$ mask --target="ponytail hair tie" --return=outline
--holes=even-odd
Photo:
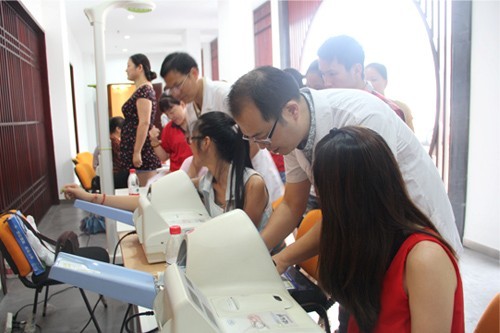
[[[329,134],[330,138],[332,138],[340,132],[341,131],[337,128],[334,128],[330,130]]]

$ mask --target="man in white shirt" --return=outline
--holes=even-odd
[[[202,114],[213,111],[220,111],[230,115],[227,105],[225,101],[230,88],[230,84],[223,81],[213,81],[204,77],[200,77],[200,73],[196,61],[189,54],[181,52],[175,52],[168,55],[164,60],[161,66],[160,75],[164,78],[166,85],[167,93],[177,99],[183,101],[186,105],[189,128]]]
[[[188,128],[191,129],[194,122],[203,114],[214,111],[221,111],[230,115],[226,99],[231,87],[229,83],[222,81],[212,81],[206,77],[201,78],[197,63],[189,54],[181,52],[175,52],[168,55],[164,60],[161,66],[160,75],[163,77],[166,84],[167,93],[179,100],[183,101],[186,105],[188,124]],[[264,179],[272,201],[274,201],[284,193],[283,185],[276,166],[268,151],[260,151],[257,146],[251,143],[250,148],[252,162],[254,169],[260,173]],[[196,174],[191,168],[190,172]]]
[[[305,210],[310,187],[314,182],[312,178],[312,159],[315,146],[332,128],[339,128],[350,125],[367,127],[379,133],[385,140],[394,154],[399,165],[409,193],[414,202],[433,222],[441,234],[453,247],[457,253],[461,252],[462,246],[455,223],[453,212],[442,181],[434,164],[411,131],[384,102],[367,92],[355,89],[329,89],[317,91],[306,88],[300,89],[289,75],[278,69],[271,67],[259,67],[243,76],[233,85],[228,97],[230,110],[245,136],[259,145],[273,152],[285,155],[286,183],[284,198],[271,217],[268,224],[261,234],[268,248],[271,249],[293,231],[300,221]],[[274,257],[280,272],[292,265],[318,254],[321,224],[317,224],[309,233]]]

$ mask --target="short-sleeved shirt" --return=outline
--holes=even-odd
[[[232,117],[227,101],[227,96],[229,93],[231,86],[229,83],[221,81],[212,81],[207,78],[203,78],[203,102],[202,109],[198,110],[194,102],[188,104],[186,108],[188,123],[188,128],[191,130],[194,123],[198,118],[202,114],[215,111],[220,111],[225,113]],[[276,193],[283,193],[283,185],[275,164],[267,150],[263,150],[256,155],[259,155],[255,162],[252,158],[252,163],[254,168],[260,175],[264,175],[264,179],[270,194],[274,197]]]
[[[150,100],[152,103],[152,108],[150,118],[150,126],[148,130],[152,128],[157,108],[156,96],[153,88],[150,85],[146,84],[139,87],[133,94],[124,104],[122,108],[122,112],[125,118],[121,134],[120,150],[121,168],[123,170],[128,170],[134,167],[132,161],[134,149],[137,133],[137,129],[139,121],[137,105],[137,99],[144,98]],[[142,166],[135,169],[142,170],[155,170],[161,166],[161,162],[154,152],[150,142],[149,136],[147,135],[141,151],[142,162]]]
[[[226,99],[231,87],[229,83],[221,81],[212,81],[207,78],[203,78],[203,101],[201,110],[192,102],[186,105],[188,128],[191,129],[195,121],[203,114],[214,111],[220,111],[230,115],[229,108]]]
[[[161,145],[164,150],[170,155],[170,170],[171,172],[179,170],[184,160],[188,157],[192,155],[192,152],[189,145],[187,143],[185,133],[183,129],[175,124],[174,122],[170,121],[163,129],[161,135]]]
[[[437,169],[433,162],[413,133],[382,100],[365,91],[356,89],[327,89],[319,91],[302,88],[301,93],[305,97],[315,124],[314,146],[334,128],[341,128],[347,126],[362,126],[372,129],[384,138],[396,158],[410,197],[417,206],[434,224],[440,233],[452,246],[459,255],[463,249],[455,222],[453,211],[442,181]],[[286,178],[288,183],[297,183],[308,179],[313,185],[312,164],[300,149],[295,149],[285,157]]]

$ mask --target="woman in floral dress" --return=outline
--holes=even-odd
[[[153,125],[153,121],[157,110],[157,102],[154,90],[151,81],[157,77],[156,73],[151,70],[150,63],[147,57],[142,54],[135,54],[128,59],[127,67],[126,71],[128,80],[134,81],[136,87],[136,91],[123,105],[122,110],[125,120],[121,135],[121,143],[120,147],[121,161],[121,168],[127,170],[135,168],[142,187],[146,184],[148,179],[156,174],[156,169],[161,167],[161,162],[154,152],[149,139],[148,134]]]

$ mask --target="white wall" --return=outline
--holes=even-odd
[[[471,99],[469,157],[467,192],[467,200],[464,242],[466,246],[478,249],[498,257],[500,252],[500,143],[498,127],[500,122],[500,28],[500,1],[473,1],[472,38]]]
[[[219,0],[218,5],[219,36],[218,38],[219,76],[220,80],[224,80],[232,83],[255,67],[254,44],[253,19],[253,7],[251,1]]]

